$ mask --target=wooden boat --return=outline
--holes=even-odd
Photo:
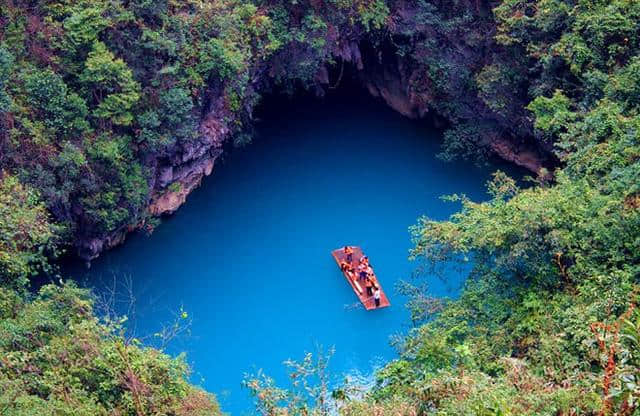
[[[374,297],[367,294],[366,288],[363,282],[358,279],[357,271],[350,273],[346,269],[343,274],[366,309],[369,310],[381,308],[390,306],[390,303],[379,282],[374,272],[372,280],[375,287],[380,288],[380,303],[378,307],[376,307]],[[331,252],[339,267],[342,263],[347,261],[344,247]],[[364,255],[360,247],[352,246],[351,247],[353,251],[352,260],[353,267],[356,268],[360,260]]]

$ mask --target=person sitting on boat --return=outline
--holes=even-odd
[[[368,264],[367,263],[366,268],[367,275],[371,276],[375,275],[374,274],[372,267]]]
[[[358,266],[358,271],[359,279],[361,280],[365,280],[367,277],[368,276],[367,267],[365,264],[361,263]]]
[[[352,265],[345,261],[343,261],[340,263],[340,267],[342,271],[350,277],[353,278],[354,274],[354,268]]]
[[[376,307],[378,307],[380,306],[380,302],[381,292],[379,288],[377,286],[373,294]]]
[[[349,246],[345,246],[344,248],[344,252],[346,256],[346,260],[350,263],[354,262],[353,261],[353,249]]]
[[[367,290],[367,294],[368,296],[372,296],[373,292],[373,282],[370,276],[367,276],[366,280],[365,278],[365,285]]]
[[[359,264],[365,264],[367,266],[369,265],[369,261],[367,256],[362,256],[359,261]]]
[[[373,275],[369,275],[369,277],[372,283],[373,288],[375,289],[380,287],[376,278],[375,275],[371,274]]]

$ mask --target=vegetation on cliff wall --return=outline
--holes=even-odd
[[[221,414],[212,395],[187,384],[188,367],[182,358],[172,358],[156,350],[140,346],[133,340],[128,340],[121,336],[118,323],[100,324],[93,315],[92,302],[86,291],[70,285],[48,285],[41,288],[37,296],[20,295],[15,291],[0,287],[0,413],[4,415],[152,415],[217,415]]]
[[[376,386],[369,392],[351,395],[352,390],[311,389],[318,406],[257,380],[247,382],[264,414],[325,414],[329,398],[342,414],[541,414],[638,414],[640,395],[640,314],[637,309],[640,262],[640,6],[636,1],[537,0],[469,1],[403,0],[213,1],[14,1],[0,4],[0,246],[0,384],[0,408],[16,414],[64,414],[109,414],[206,414],[218,412],[210,397],[185,383],[186,366],[153,350],[126,343],[118,329],[94,319],[87,294],[72,287],[45,286],[33,300],[23,292],[29,276],[49,268],[47,260],[68,243],[133,228],[146,220],[153,192],[170,188],[156,168],[163,162],[179,164],[184,155],[174,151],[198,140],[200,124],[210,116],[236,134],[248,126],[260,92],[270,88],[318,87],[329,83],[329,67],[340,61],[353,63],[367,77],[400,84],[401,94],[419,114],[433,110],[452,123],[445,136],[444,156],[485,154],[503,141],[552,153],[559,167],[555,172],[542,171],[525,190],[499,172],[489,184],[492,200],[478,204],[461,195],[450,198],[463,204],[461,210],[444,223],[422,218],[413,229],[415,248],[412,254],[429,273],[457,261],[474,265],[460,299],[452,301],[425,300],[419,290],[410,305],[416,327],[398,345],[401,356],[378,372]],[[373,54],[360,53],[362,41]],[[301,369],[313,376],[310,362]]]
[[[56,241],[62,230],[51,222],[49,214],[45,206],[41,201],[36,191],[20,183],[16,177],[4,173],[0,175],[0,285],[18,288],[28,283],[28,278],[38,273],[49,269],[49,258],[56,256]]]
[[[214,396],[188,384],[189,368],[182,357],[173,358],[155,349],[142,346],[137,339],[125,336],[124,319],[111,320],[105,315],[100,321],[94,314],[93,306],[94,300],[88,290],[65,283],[44,285],[35,296],[27,290],[28,279],[38,273],[53,271],[48,258],[55,256],[62,231],[54,223],[36,191],[20,183],[17,178],[5,173],[0,178],[0,414],[8,416],[35,415],[147,415],[151,414],[180,415],[216,415],[221,414]]]
[[[231,0],[215,1],[81,1],[36,2],[20,1],[1,2],[0,11],[0,165],[18,178],[38,191],[57,223],[64,223],[76,241],[102,237],[117,231],[137,226],[149,216],[147,209],[158,175],[156,169],[161,160],[174,158],[176,151],[198,139],[200,119],[213,111],[216,121],[237,132],[250,120],[252,108],[259,98],[258,91],[273,81],[297,80],[309,86],[326,63],[343,50],[366,31],[382,28],[389,10],[382,0],[322,2],[295,2]]]

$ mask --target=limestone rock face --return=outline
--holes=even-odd
[[[188,195],[200,184],[203,177],[211,174],[217,156],[213,157],[199,159],[196,163],[192,163],[186,168],[181,169],[180,177],[176,178],[170,187],[158,191],[152,198],[149,208],[149,214],[156,216],[166,214],[170,214],[176,211],[181,205],[185,203]]]
[[[429,110],[429,103],[431,97],[427,94],[418,94],[410,89],[410,76],[404,73],[402,67],[391,69],[387,67],[383,67],[377,71],[365,76],[365,84],[371,95],[382,98],[392,109],[409,118],[414,119],[421,118],[425,116]]]
[[[544,166],[545,158],[541,155],[539,151],[532,146],[520,145],[504,138],[495,138],[490,145],[491,149],[499,156],[505,160],[512,162],[529,170],[537,175]]]
[[[199,134],[196,139],[176,146],[166,155],[158,155],[149,163],[153,168],[154,173],[152,181],[151,196],[148,207],[148,213],[153,216],[158,216],[175,212],[181,205],[185,203],[188,195],[199,186],[203,178],[211,174],[216,160],[222,153],[223,144],[230,135],[230,130],[223,120],[228,116],[220,99],[211,106],[209,113],[199,123]],[[80,237],[76,243],[79,256],[88,261],[96,258],[103,251],[120,244],[125,240],[127,234],[133,231],[138,227],[125,226],[102,236]],[[141,222],[139,226],[145,225]]]
[[[412,72],[400,62],[393,66],[387,64],[374,66],[372,69],[363,71],[361,75],[363,82],[372,96],[381,98],[386,104],[399,113],[411,119],[419,119],[425,117],[430,111],[433,99],[427,87],[420,90],[420,82],[417,72]],[[502,136],[495,134],[488,137],[485,142],[479,144],[487,146],[498,156],[525,168],[537,174],[547,163],[548,159],[541,149],[537,148],[535,144],[521,138]]]

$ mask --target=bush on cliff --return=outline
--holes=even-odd
[[[36,296],[26,296],[5,288],[0,288],[0,409],[3,415],[87,415],[141,415],[157,414],[181,416],[205,416],[221,414],[213,396],[187,383],[188,367],[182,357],[172,358],[157,350],[143,347],[122,337],[118,324],[103,325],[93,316],[92,301],[87,291],[67,283],[61,286],[49,285],[42,287]]]

